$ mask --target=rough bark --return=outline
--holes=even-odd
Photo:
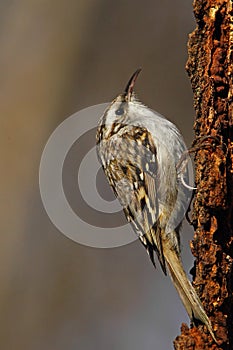
[[[232,0],[195,0],[194,5],[194,13],[196,18],[197,26],[193,33],[189,36],[187,70],[190,78],[194,95],[194,104],[196,112],[196,118],[194,126],[196,138],[207,136],[219,136],[220,143],[216,142],[214,138],[207,139],[207,146],[198,150],[195,157],[196,177],[196,184],[197,188],[193,208],[193,223],[195,231],[194,238],[191,244],[192,252],[196,259],[194,268],[192,270],[194,279],[193,283],[203,303],[205,309],[211,320],[215,334],[219,344],[215,343],[203,325],[189,328],[184,323],[181,328],[181,335],[176,338],[174,345],[176,350],[233,349],[233,272],[232,268],[233,260],[233,142],[233,101],[232,69],[233,31],[233,5]]]

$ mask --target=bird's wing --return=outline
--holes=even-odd
[[[159,204],[157,192],[158,184],[156,148],[151,135],[145,128],[135,127],[122,134],[119,144],[116,141],[115,150],[117,149],[115,156],[109,161],[105,172],[114,191],[124,209],[127,219],[132,225],[140,240],[147,250],[153,264],[155,265],[154,260],[154,250],[156,252],[163,271],[166,275],[165,261],[163,252],[159,225],[157,224],[159,215]],[[120,156],[124,153],[124,159]]]

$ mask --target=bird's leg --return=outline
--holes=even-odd
[[[189,160],[189,155],[193,153],[195,153],[202,149],[209,149],[207,148],[215,149],[215,147],[221,143],[221,140],[219,136],[215,136],[207,135],[206,136],[202,136],[194,140],[192,147],[185,151],[182,155],[179,161],[176,166],[178,176],[179,175],[184,186],[192,190],[196,190],[197,188],[196,187],[192,187],[185,183],[183,176],[185,172],[186,167]],[[192,220],[189,217],[189,213],[191,209],[191,204],[194,196],[194,192],[193,191],[191,200],[188,208],[185,215],[187,220],[189,224],[192,224]],[[213,140],[213,142],[209,141]]]
[[[194,140],[192,147],[187,150],[181,155],[180,159],[176,165],[177,174],[184,174],[187,164],[189,160],[189,156],[191,153],[195,153],[202,149],[205,149],[210,148],[215,149],[218,143],[219,146],[221,142],[221,141],[219,136],[212,136],[206,135],[208,136],[201,137]],[[212,139],[214,142],[212,143],[208,142]],[[186,184],[186,187],[191,187]],[[195,189],[197,188],[193,188],[191,189]]]
[[[221,139],[219,136],[215,135],[207,135],[205,136],[201,136],[197,138],[193,141],[192,147],[188,150],[189,154],[191,153],[195,153],[201,149],[205,149],[210,148],[215,149],[216,147],[217,146],[221,144]],[[209,142],[212,140],[214,142]]]
[[[194,140],[192,147],[187,150],[182,154],[180,159],[176,166],[177,171],[178,175],[179,173],[183,173],[185,169],[189,159],[189,155],[193,153],[195,153],[202,149],[205,149],[209,147],[213,149],[214,148],[218,145],[216,144],[220,144],[220,137],[216,136],[211,136],[207,135],[207,136],[200,137]],[[215,141],[216,142],[211,143],[208,141],[206,140],[211,140],[211,139]]]

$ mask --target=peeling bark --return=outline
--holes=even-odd
[[[188,50],[189,56],[186,68],[190,78],[194,95],[194,104],[196,112],[196,118],[194,126],[196,138],[207,136],[217,136],[221,141],[215,143],[214,138],[209,138],[209,147],[199,149],[195,157],[197,191],[194,202],[193,215],[193,223],[195,231],[194,238],[191,244],[192,252],[196,259],[194,268],[192,269],[194,284],[212,324],[219,346],[215,343],[203,325],[189,329],[186,324],[181,326],[181,334],[174,342],[175,350],[194,350],[217,349],[228,350],[233,349],[233,231],[233,102],[233,86],[232,82],[233,60],[233,5],[232,0],[195,0],[194,5],[194,12],[198,26],[189,37]]]

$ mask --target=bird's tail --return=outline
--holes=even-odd
[[[186,274],[183,268],[181,260],[177,253],[172,249],[166,249],[166,247],[163,247],[163,251],[164,255],[170,275],[176,289],[188,313],[191,320],[194,318],[204,323],[212,336],[215,342],[218,343],[214,335],[211,323],[207,315],[197,294],[194,288],[188,279]]]

